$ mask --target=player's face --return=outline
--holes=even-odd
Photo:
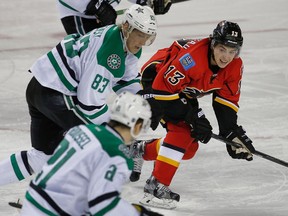
[[[147,41],[150,39],[151,35],[146,34],[136,29],[132,29],[134,30],[129,34],[128,40],[127,38],[126,44],[128,49],[131,53],[135,54],[146,44],[146,40]]]
[[[214,59],[212,59],[212,63],[213,65],[217,65],[221,68],[225,68],[236,56],[238,52],[238,49],[236,48],[229,47],[222,44],[218,44],[213,48],[214,52]]]

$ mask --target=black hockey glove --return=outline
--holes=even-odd
[[[151,120],[151,124],[150,126],[152,130],[156,130],[157,126],[158,128],[159,123],[162,118],[164,114],[162,110],[162,108],[160,104],[157,100],[152,97],[153,98],[148,98],[146,99],[148,102],[151,108],[152,114]]]
[[[163,216],[165,215],[155,212],[154,212],[149,209],[148,209],[141,205],[137,204],[132,204],[140,214],[140,216]]]
[[[187,114],[185,118],[185,122],[191,127],[191,137],[192,137],[201,142],[206,144],[207,143],[210,141],[212,134],[212,127],[209,122],[201,108],[196,109],[198,110],[191,109]]]
[[[164,14],[168,12],[172,4],[171,0],[152,0],[151,8],[153,8],[155,15]]]
[[[100,22],[103,26],[113,24],[115,24],[117,16],[117,14],[114,8],[105,0],[91,0],[88,4],[86,8],[85,14],[88,15],[94,15]]]
[[[243,126],[238,126],[238,127],[229,133],[226,137],[226,138],[242,145],[244,147],[242,148],[237,148],[233,146],[226,144],[226,147],[229,154],[232,158],[237,159],[245,159],[248,161],[254,160],[253,159],[253,155],[252,155],[255,151],[254,147],[253,147],[251,139],[246,135],[246,131],[241,127]]]
[[[147,100],[151,108],[152,115],[151,120],[151,124],[150,126],[152,130],[156,130],[156,129],[158,126],[160,121],[164,115],[163,109],[162,108],[159,102],[155,99],[154,100],[153,94],[151,94],[149,90],[141,90],[136,94],[140,94],[143,98]]]
[[[142,5],[147,5],[152,8],[156,16],[157,15],[164,14],[168,12],[172,4],[172,1],[170,0],[137,0],[136,3]]]

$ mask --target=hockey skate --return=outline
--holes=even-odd
[[[130,154],[133,159],[134,163],[133,171],[132,172],[130,176],[130,180],[131,182],[135,182],[139,180],[140,178],[142,168],[144,161],[143,157],[142,157],[144,153],[145,141],[135,141],[135,142],[131,144],[130,149]]]
[[[140,202],[141,204],[152,207],[167,209],[173,209],[177,207],[177,203],[180,199],[180,195],[171,191],[168,187],[158,182],[156,178],[152,175],[146,182],[146,184],[144,188],[144,196]]]

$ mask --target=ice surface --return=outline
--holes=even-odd
[[[237,22],[242,27],[244,38],[244,45],[241,53],[245,66],[239,115],[239,123],[243,125],[258,150],[283,160],[288,161],[288,51],[288,0],[244,0],[240,1],[232,0],[191,0],[177,4],[173,4],[169,14],[158,16],[159,32],[155,43],[150,47],[144,48],[139,67],[158,49],[170,45],[174,39],[185,38],[198,38],[208,36],[219,21],[225,19]],[[213,139],[208,145],[201,145],[195,157],[191,160],[183,162],[177,172],[170,188],[181,195],[181,200],[178,207],[174,210],[157,210],[168,216],[283,216],[288,216],[288,184],[287,180],[288,168],[271,162],[256,156],[253,162],[233,160],[227,155],[224,144]],[[0,160],[7,158],[10,154],[30,147],[29,128],[29,118],[25,98],[25,88],[32,75],[26,72],[35,60],[59,42],[65,34],[59,19],[55,1],[43,0],[15,0],[0,2],[0,131]],[[29,180],[22,182],[0,187],[0,215],[17,215],[18,211],[10,207],[7,203],[23,197]],[[137,202],[142,196],[143,187],[152,170],[153,162],[146,162],[140,181],[125,186],[122,196],[132,202]],[[211,108],[211,98],[207,97],[200,100],[201,105],[217,133],[217,124]],[[125,8],[131,4],[122,0],[118,8]],[[162,136],[165,132],[160,129],[151,134],[155,136]]]

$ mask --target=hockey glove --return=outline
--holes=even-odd
[[[162,108],[159,102],[154,98],[152,93],[150,92],[153,90],[149,89],[145,89],[147,90],[141,90],[136,94],[140,94],[143,98],[147,100],[151,108],[152,115],[151,120],[151,124],[150,126],[152,130],[156,130],[156,129],[158,126],[160,121],[164,115],[163,109]]]
[[[155,15],[164,14],[168,12],[172,4],[172,1],[170,0],[137,0],[136,3],[142,5],[142,6],[147,5],[152,8],[155,14]]]
[[[211,138],[212,134],[212,127],[209,122],[201,108],[196,109],[198,110],[191,109],[188,113],[185,118],[185,122],[191,127],[191,137],[192,137],[201,142],[206,144],[207,143],[208,143]]]
[[[255,151],[254,147],[253,147],[251,139],[246,135],[246,131],[241,127],[243,126],[238,126],[235,130],[231,131],[226,137],[226,138],[242,145],[244,147],[240,148],[237,148],[233,146],[226,144],[226,146],[228,153],[232,158],[237,159],[245,159],[248,161],[254,160],[253,159],[253,155],[252,155]]]
[[[164,14],[168,12],[172,4],[171,0],[152,0],[151,2],[151,6],[150,6],[154,11],[155,15],[162,14]]]
[[[165,215],[155,212],[154,212],[149,209],[148,209],[141,205],[137,204],[132,204],[140,214],[138,215],[143,216],[163,216]]]
[[[86,8],[85,14],[88,15],[94,15],[100,22],[103,26],[113,24],[115,24],[117,16],[117,14],[114,8],[105,0],[91,0],[88,4]]]
[[[152,130],[156,130],[157,126],[158,128],[159,123],[162,118],[164,114],[162,110],[162,108],[160,104],[157,100],[152,97],[150,98],[145,99],[147,100],[151,108],[152,114],[151,120],[151,124],[150,126]]]

